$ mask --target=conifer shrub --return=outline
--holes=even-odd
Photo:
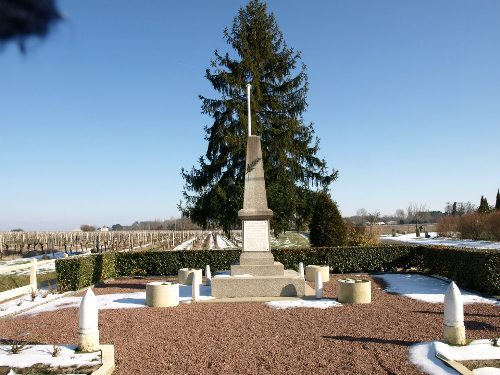
[[[316,198],[315,205],[310,225],[309,224],[310,234],[310,242],[312,247],[321,247],[342,246],[347,243],[347,239],[346,226],[340,214],[336,204],[326,192],[319,192]]]

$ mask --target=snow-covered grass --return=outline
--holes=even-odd
[[[190,250],[193,248],[193,244],[195,240],[195,238],[192,238],[186,241],[185,241],[174,248],[173,250]]]
[[[436,357],[436,353],[450,360],[460,361],[471,360],[487,360],[500,359],[500,347],[494,347],[490,340],[476,340],[465,346],[458,347],[454,346],[450,346],[442,342],[428,342],[412,345],[409,349],[409,360],[416,365],[424,372],[431,375],[455,375],[457,372],[449,367],[442,361]],[[475,374],[484,374],[500,374],[500,369],[496,368],[484,368],[471,371]]]
[[[266,302],[266,305],[273,309],[303,308],[309,308],[326,309],[332,307],[338,307],[343,305],[335,300],[327,299],[320,299],[318,300],[285,300]]]
[[[225,237],[218,234],[216,236],[216,245],[218,249],[224,249],[233,248],[237,248],[237,246],[228,239]]]
[[[432,277],[416,274],[379,274],[374,277],[383,279],[388,285],[384,291],[403,295],[407,297],[425,302],[434,303],[444,303],[444,295],[450,283],[443,280]],[[473,293],[467,292],[462,290],[461,293],[465,304],[474,303],[480,303],[495,304],[500,306],[500,302],[493,298],[486,298]]]
[[[271,238],[271,246],[274,248],[303,247],[309,247],[310,245],[309,239],[303,234],[296,232],[289,231],[280,234],[276,239],[273,235]]]
[[[30,295],[25,295],[1,304],[0,307],[0,317],[18,313],[44,304],[51,303],[55,303],[55,299],[56,300],[70,293],[59,294],[55,294],[49,293],[49,291],[45,289],[39,289],[38,294],[33,301]]]
[[[465,248],[484,249],[491,249],[500,250],[500,242],[486,241],[477,241],[464,239],[457,239],[445,237],[439,237],[436,232],[428,232],[430,238],[426,238],[422,233],[420,237],[416,237],[415,233],[412,233],[404,235],[399,235],[395,237],[391,235],[381,235],[380,239],[387,241],[395,241],[415,244],[444,246]]]
[[[59,354],[53,358],[53,345],[40,345],[26,346],[23,350],[16,354],[10,353],[11,345],[0,345],[0,365],[16,368],[27,368],[37,364],[49,366],[53,368],[63,367],[92,367],[101,364],[101,351],[90,353],[75,353],[76,346],[64,345],[59,346],[60,350]]]

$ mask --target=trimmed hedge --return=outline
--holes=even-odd
[[[500,250],[454,249],[451,253],[449,248],[424,247],[420,247],[419,251],[422,257],[419,269],[423,272],[442,276],[455,281],[462,286],[493,295],[500,295]]]
[[[272,249],[275,260],[284,264],[285,268],[297,269],[298,263],[329,265],[333,273],[378,272],[388,272],[401,271],[420,272],[438,275],[448,278],[465,287],[495,295],[500,295],[500,250],[453,249],[418,246],[376,246],[374,247],[344,247],[324,248]],[[97,254],[81,257],[57,259],[56,264],[59,289],[64,290],[77,290],[117,276],[176,276],[179,269],[187,267],[204,269],[205,265],[209,264],[213,272],[229,269],[231,265],[239,261],[241,250],[208,250],[190,251],[175,251]]]

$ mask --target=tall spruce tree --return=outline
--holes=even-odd
[[[497,211],[500,211],[500,189],[498,189],[496,197],[496,201],[495,208]]]
[[[251,107],[252,133],[261,136],[268,205],[274,212],[272,227],[279,232],[298,222],[297,217],[311,214],[304,207],[304,201],[314,189],[326,189],[337,177],[337,170],[329,171],[325,161],[316,156],[319,149],[319,139],[315,138],[312,124],[305,124],[302,116],[307,106],[308,77],[299,52],[287,46],[273,14],[267,12],[266,5],[258,0],[250,0],[246,6],[240,8],[230,30],[224,29],[224,39],[237,54],[221,54],[217,51],[209,69],[206,70],[206,77],[221,97],[214,99],[201,96],[202,112],[214,118],[211,126],[205,126],[208,147],[205,155],[199,158],[199,166],[181,172],[185,182],[183,193],[185,201],[181,211],[202,227],[220,226],[226,231],[240,225],[237,214],[243,203],[246,144],[247,135],[246,92],[247,82],[252,85]]]
[[[490,208],[488,203],[486,197],[481,196],[480,205],[478,209],[478,213],[488,213],[490,212]]]

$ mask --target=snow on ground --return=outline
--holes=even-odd
[[[385,240],[410,243],[414,244],[446,246],[463,248],[486,249],[496,249],[500,250],[500,242],[486,241],[478,241],[463,239],[457,239],[445,237],[439,237],[436,232],[429,232],[430,238],[426,238],[422,233],[421,237],[416,237],[415,233],[412,233],[404,235],[399,235],[395,237],[391,235],[381,235],[380,238]]]
[[[192,238],[180,244],[173,249],[174,250],[190,250],[193,248],[193,244],[195,240],[195,238]]]
[[[266,302],[266,305],[273,309],[301,308],[315,308],[324,309],[332,307],[338,307],[343,305],[335,300],[329,299],[321,299],[319,300],[286,300]]]
[[[22,311],[41,305],[48,303],[49,301],[53,301],[58,299],[68,294],[69,293],[59,294],[51,294],[45,289],[40,288],[38,291],[39,293],[33,302],[31,296],[27,294],[17,298],[1,304],[0,307],[0,317],[6,316],[11,314],[15,314]],[[45,298],[41,297],[46,294]]]
[[[0,362],[2,366],[8,366],[16,368],[23,368],[30,367],[36,364],[44,364],[54,368],[59,367],[68,367],[75,366],[80,367],[84,366],[87,367],[101,365],[101,352],[85,353],[75,353],[76,346],[64,345],[60,345],[61,350],[58,356],[52,357],[53,345],[40,345],[28,346],[23,350],[16,354],[9,353],[10,345],[0,345]]]
[[[232,248],[237,248],[237,246],[228,239],[225,237],[218,234],[216,236],[216,242],[217,248],[221,249]]]
[[[444,295],[449,285],[448,282],[432,277],[416,274],[376,274],[375,277],[382,279],[388,284],[385,291],[403,295],[410,298],[431,303],[444,303]],[[493,298],[487,298],[468,292],[460,290],[465,304],[474,303],[480,303],[495,304],[500,306],[500,302]]]
[[[211,231],[209,234],[209,249],[212,250],[216,247],[215,246],[213,235]]]
[[[146,291],[142,292],[122,293],[114,294],[96,295],[98,305],[99,309],[113,309],[136,308],[141,308],[146,307]],[[44,312],[54,311],[65,308],[79,308],[82,297],[71,296],[58,299],[23,312],[22,315],[32,316]],[[179,302],[184,303],[190,303],[192,300],[192,285],[187,285],[179,284]],[[211,291],[210,286],[200,285],[200,301],[212,299],[215,297],[211,297]]]
[[[416,365],[424,372],[431,375],[453,375],[457,372],[450,368],[442,361],[436,357],[436,352],[448,359],[459,361],[477,359],[500,359],[500,347],[494,347],[489,340],[475,340],[468,345],[459,347],[455,346],[450,346],[442,342],[437,341],[421,343],[413,345],[409,348],[409,360]],[[495,374],[500,374],[500,369],[496,368],[484,368],[473,370],[473,373],[478,375]]]

